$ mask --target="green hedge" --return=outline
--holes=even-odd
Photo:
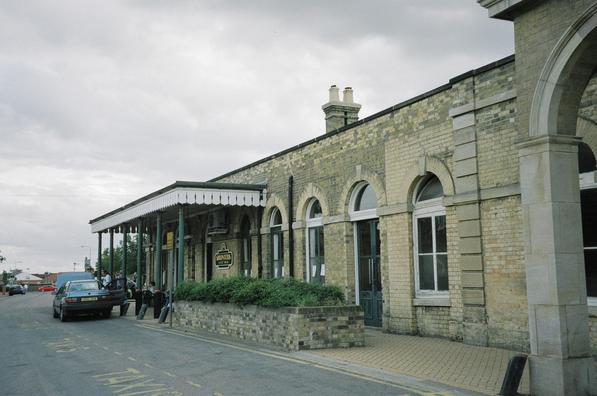
[[[187,282],[183,283],[176,288],[174,296],[176,300],[199,301],[210,302],[231,303],[239,305],[257,305],[267,307],[321,306],[332,305],[344,305],[344,295],[339,287],[330,285],[313,284],[293,279],[259,279],[240,277],[225,278],[216,279],[206,283]]]

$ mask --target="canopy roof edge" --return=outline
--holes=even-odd
[[[190,204],[224,206],[243,206],[264,207],[266,198],[266,184],[242,184],[207,182],[177,181],[175,183],[149,194],[126,205],[89,221],[93,232],[100,232],[154,212],[162,210],[180,204]]]

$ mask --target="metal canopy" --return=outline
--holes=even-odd
[[[265,206],[265,185],[217,183],[213,182],[192,182],[179,181],[157,191],[90,221],[91,232],[99,232],[109,229],[154,212],[160,211],[181,204],[211,205],[224,206]]]

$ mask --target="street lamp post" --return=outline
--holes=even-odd
[[[89,260],[89,264],[91,267],[91,254],[92,250],[90,246],[86,245],[81,245],[80,248],[88,248],[89,250],[89,257],[88,255]]]

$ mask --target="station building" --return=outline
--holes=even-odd
[[[592,319],[593,302],[597,316],[597,180],[595,156],[597,149],[597,5],[596,1],[481,0],[491,16],[514,22],[517,54],[457,76],[436,89],[362,119],[351,88],[330,87],[328,102],[323,105],[326,132],[308,141],[205,182],[177,182],[90,221],[92,232],[98,233],[101,251],[102,234],[131,233],[148,236],[149,242],[138,255],[139,272],[163,287],[191,279],[199,282],[227,276],[288,277],[341,286],[349,302],[363,305],[366,324],[390,332],[449,338],[469,344],[502,347],[531,353],[532,389],[539,394],[572,394],[582,387],[594,387],[591,354],[597,352],[597,319]]]

